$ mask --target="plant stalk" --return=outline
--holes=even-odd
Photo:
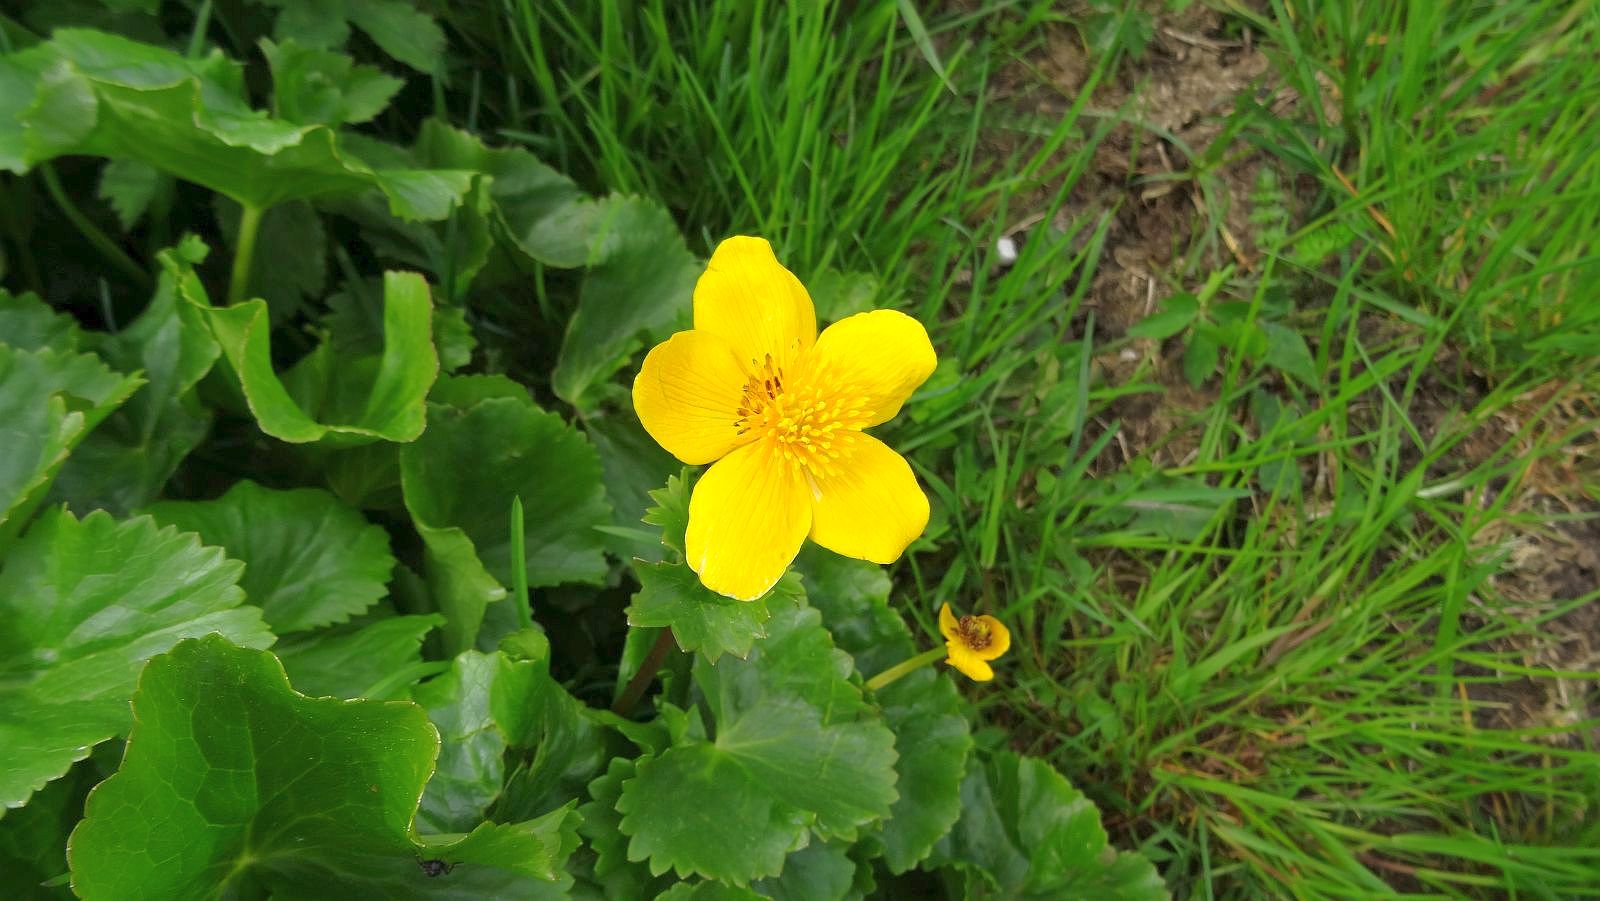
[[[655,641],[641,665],[612,706],[612,712],[625,717],[637,704],[665,661],[675,642],[671,627],[666,627],[661,629]]]
[[[239,227],[237,243],[230,279],[228,298],[229,305],[235,305],[246,298],[256,240],[261,220],[265,210],[251,205],[243,205]]]
[[[149,274],[96,225],[85,216],[66,194],[52,165],[44,163],[37,167],[48,192],[60,210],[87,240],[116,267],[142,287],[149,288],[151,280]]]
[[[868,691],[878,691],[910,673],[924,666],[938,661],[946,656],[947,652],[945,648],[933,648],[890,667],[867,681],[865,686]]]

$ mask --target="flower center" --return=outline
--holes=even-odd
[[[960,618],[957,625],[957,631],[963,642],[969,648],[973,650],[982,650],[988,647],[992,643],[991,631],[988,625],[977,616],[967,615]]]
[[[763,362],[752,361],[753,374],[747,380],[734,425],[739,436],[753,435],[768,442],[776,456],[796,468],[811,474],[827,476],[849,448],[850,434],[864,425],[861,401],[841,402],[839,391],[825,391],[816,384],[787,382],[783,368],[775,364],[769,353]]]

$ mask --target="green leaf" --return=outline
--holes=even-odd
[[[204,316],[238,379],[251,412],[264,432],[289,443],[307,443],[327,438],[343,446],[380,440],[409,442],[422,433],[425,419],[424,401],[440,367],[432,342],[432,306],[426,282],[416,273],[386,272],[384,280],[384,316],[385,346],[381,358],[335,359],[327,342],[298,364],[289,378],[297,390],[298,400],[273,368],[268,310],[264,301],[252,300],[227,308],[212,307],[203,295],[184,294]]]
[[[419,825],[433,832],[461,832],[480,820],[499,793],[504,779],[504,755],[510,744],[504,728],[494,719],[494,706],[512,703],[506,696],[526,696],[532,664],[516,665],[500,654],[487,654],[469,650],[457,656],[446,674],[415,687],[412,698],[426,709],[441,736],[441,752],[436,769],[423,795],[417,815]]]
[[[81,816],[85,797],[96,779],[92,763],[74,767],[66,777],[54,781],[32,796],[24,807],[6,811],[0,822],[0,872],[6,873],[7,897],[27,901],[70,897],[65,887],[50,889],[42,885],[67,875],[66,845],[69,833]]]
[[[645,342],[663,339],[680,326],[687,327],[692,293],[702,266],[688,251],[678,227],[664,207],[638,198],[612,196],[598,202],[592,221],[587,266],[577,308],[568,324],[551,384],[557,395],[581,410],[593,410],[599,402],[591,390],[628,364]]]
[[[656,901],[759,901],[763,898],[784,896],[758,893],[749,889],[725,885],[721,883],[708,881],[693,882],[679,882],[656,897]],[[827,897],[820,895],[807,895],[806,898]]]
[[[296,690],[311,697],[365,698],[385,700],[405,696],[411,680],[395,685],[393,677],[399,673],[418,671],[422,665],[421,644],[427,633],[443,623],[443,616],[431,615],[385,616],[366,623],[355,623],[299,635],[281,641],[274,649]],[[376,691],[379,686],[392,686],[387,692]]]
[[[904,873],[922,860],[960,815],[960,786],[972,746],[963,701],[948,675],[926,666],[874,693],[873,700],[881,706],[885,722],[895,732],[899,797],[874,844],[880,845],[891,873]],[[808,596],[821,613],[839,647],[853,655],[856,670],[867,678],[919,652],[911,632],[888,604],[890,583],[882,567],[833,554],[820,548],[807,547],[795,564],[810,586]]]
[[[208,432],[212,416],[196,398],[194,387],[210,370],[221,352],[199,312],[179,294],[202,290],[192,267],[206,256],[206,246],[191,237],[176,248],[159,253],[162,269],[153,298],[136,320],[116,335],[103,337],[98,344],[99,354],[121,369],[142,369],[149,383],[84,440],[61,471],[52,496],[83,509],[101,507],[123,515],[154,500],[184,457],[195,448]]]
[[[1177,334],[1189,326],[1199,314],[1200,306],[1198,298],[1194,294],[1182,293],[1171,297],[1164,301],[1162,310],[1136,323],[1126,330],[1129,337],[1162,340]]]
[[[679,473],[668,476],[663,488],[648,491],[649,495],[656,505],[647,510],[642,522],[661,528],[660,542],[663,546],[676,553],[679,560],[684,559],[689,514],[690,488],[688,481],[689,469],[680,467]]]
[[[665,549],[658,537],[640,525],[652,505],[651,493],[684,467],[647,434],[631,411],[624,413],[587,417],[584,423],[585,432],[597,450],[604,472],[604,482],[613,512],[612,529],[607,533],[606,546],[613,555],[623,559],[634,557],[657,563],[665,557]]]
[[[1153,866],[1139,854],[1119,853],[1110,847],[1096,807],[1045,762],[1008,752],[997,752],[983,765],[973,764],[962,785],[962,818],[937,846],[930,864],[977,870],[990,885],[1009,897],[1036,898],[1087,897],[1117,899],[1165,899],[1169,894]]]
[[[422,165],[452,170],[470,170],[490,176],[489,195],[495,209],[498,225],[515,247],[532,260],[555,268],[578,268],[590,260],[589,243],[596,206],[573,181],[543,163],[522,148],[489,148],[469,133],[431,119],[423,123],[415,153]]]
[[[1184,374],[1191,384],[1198,388],[1214,373],[1220,358],[1220,345],[1214,336],[1205,330],[1197,330],[1190,338],[1186,347],[1182,362]]]
[[[418,525],[432,529],[457,528],[468,538],[489,572],[502,584],[510,583],[510,531],[508,513],[513,495],[522,497],[526,519],[525,548],[529,585],[536,588],[567,582],[598,583],[608,572],[598,528],[610,520],[597,453],[581,434],[556,415],[540,409],[524,394],[520,397],[489,397],[465,409],[431,404],[427,432],[401,451],[402,480],[407,506]]]
[[[501,653],[514,660],[528,660],[536,664],[528,693],[496,712],[497,721],[504,724],[512,747],[524,752],[511,771],[495,810],[497,817],[518,818],[539,815],[573,797],[582,795],[586,786],[604,768],[611,755],[591,717],[593,712],[566,691],[549,673],[549,642],[539,629],[524,629],[510,635],[501,644]],[[525,752],[534,749],[531,757]]]
[[[83,335],[75,320],[70,316],[58,312],[33,293],[14,295],[0,288],[0,342],[8,345],[15,350],[32,351],[47,349],[63,352],[79,350]]]
[[[413,4],[402,0],[346,0],[346,10],[350,21],[391,57],[423,73],[441,73],[446,46],[445,34],[433,18],[417,9]]]
[[[754,887],[761,893],[755,897],[771,898],[775,901],[814,901],[818,899],[842,899],[848,896],[855,877],[856,865],[848,856],[847,847],[837,843],[814,841],[806,847],[789,855],[779,876],[758,881]]]
[[[170,182],[166,182],[162,172],[150,164],[134,160],[111,160],[103,169],[96,195],[108,202],[117,216],[124,231],[131,231],[163,190],[170,190]]]
[[[812,297],[818,320],[824,322],[834,322],[852,315],[893,304],[878,302],[882,287],[876,276],[862,272],[842,272],[832,269],[828,269],[811,279],[807,286]]]
[[[159,502],[146,510],[160,522],[198,533],[207,544],[224,548],[231,557],[247,564],[241,584],[249,601],[257,606],[275,633],[282,635],[342,622],[366,610],[384,596],[394,563],[386,531],[320,489],[271,490],[244,479],[215,501]]]
[[[1306,386],[1316,386],[1320,381],[1314,358],[1305,340],[1297,330],[1274,323],[1262,323],[1266,340],[1265,363],[1296,379]]]
[[[236,585],[242,569],[219,549],[203,547],[196,536],[158,527],[148,516],[120,523],[101,511],[80,520],[58,508],[41,517],[7,556],[0,580],[0,678],[11,688],[0,696],[0,745],[8,749],[0,766],[0,804],[12,808],[88,754],[93,745],[123,733],[130,724],[127,702],[143,662],[185,637],[220,632],[250,645],[265,646],[273,641],[255,608],[240,605],[244,594]]]
[[[303,46],[291,39],[280,45],[263,38],[259,45],[272,71],[274,113],[285,120],[304,125],[319,124],[333,126],[366,122],[377,116],[404,85],[403,81],[370,66],[358,65],[347,55],[318,48]]]
[[[628,837],[621,831],[621,815],[616,806],[621,796],[623,783],[636,775],[634,760],[623,757],[615,757],[610,760],[605,773],[592,780],[587,787],[589,800],[578,809],[583,819],[579,832],[589,840],[589,847],[594,853],[593,876],[604,887],[607,898],[648,897],[656,895],[663,880],[651,875],[646,868],[627,858]]]
[[[266,300],[274,324],[281,324],[293,318],[304,306],[308,299],[321,299],[327,279],[327,238],[321,218],[308,202],[298,200],[277,205],[263,214],[258,229],[249,283],[252,295]],[[242,207],[219,195],[216,199],[217,219],[230,252],[236,252],[238,230]]]
[[[143,379],[114,372],[95,356],[45,348],[37,351],[19,351],[0,343],[0,446],[6,450],[0,457],[0,553],[11,543],[45,496],[68,455],[79,442],[142,384]]]
[[[288,200],[382,191],[394,216],[407,219],[443,219],[470,186],[471,172],[374,169],[350,153],[336,132],[324,125],[302,125],[270,118],[248,107],[239,68],[216,54],[194,61],[172,51],[89,30],[58,29],[49,41],[0,60],[0,167],[18,173],[60,155],[83,154],[144,163],[227,196],[244,205],[264,210]]]
[[[625,782],[616,808],[624,815],[620,827],[630,838],[628,859],[648,862],[653,874],[672,869],[682,877],[695,874],[739,885],[779,874],[787,854],[806,845],[811,830],[821,837],[854,841],[861,828],[885,817],[896,799],[893,736],[845,677],[851,665],[848,656],[834,649],[815,609],[797,605],[773,613],[767,640],[757,645],[747,661],[725,660],[714,667],[697,658],[693,674],[716,718],[716,739],[708,741],[685,735],[664,752],[640,756],[635,777]]]
[[[764,625],[770,615],[768,600],[803,595],[797,576],[787,575],[765,597],[747,602],[726,598],[704,587],[695,573],[684,563],[646,563],[635,560],[634,569],[641,585],[626,612],[629,625],[638,628],[671,627],[679,647],[686,652],[698,651],[712,664],[726,653],[744,659],[755,641],[766,636]]]
[[[74,889],[84,899],[140,897],[207,898],[237,894],[321,898],[331,887],[373,898],[480,897],[500,895],[530,879],[560,882],[565,858],[575,845],[577,816],[569,807],[527,824],[482,824],[465,837],[415,838],[412,818],[440,745],[422,709],[409,703],[305,698],[293,691],[272,654],[235,647],[219,636],[182,642],[147,666],[133,701],[135,724],[119,771],[92,792],[69,847]],[[455,868],[430,878],[417,864],[436,859]]]
[[[885,815],[892,797],[892,738],[882,726],[825,725],[815,708],[797,699],[772,699],[720,726],[715,742],[692,741],[637,761],[637,776],[626,782],[616,808],[623,813],[621,829],[630,836],[629,860],[648,860],[653,874],[673,869],[682,878],[694,874],[742,885],[756,878],[779,875],[786,855],[806,843],[808,829],[825,816],[840,822],[865,821]]]
[[[508,785],[505,757],[508,749],[538,747],[539,755],[531,769],[544,770],[551,786],[577,761],[573,751],[590,758],[577,767],[574,789],[580,789],[601,765],[591,726],[581,717],[581,706],[548,674],[547,645],[536,659],[517,658],[502,652],[467,651],[457,656],[446,673],[415,688],[413,698],[427,709],[443,740],[437,769],[424,794],[418,816],[419,824],[440,832],[463,831],[481,819],[492,803],[498,818],[529,816],[559,807],[571,794],[552,804],[540,805],[545,799],[543,790],[526,782],[520,786]]]

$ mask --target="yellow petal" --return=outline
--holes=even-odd
[[[973,651],[983,660],[994,660],[1005,654],[1009,649],[1011,642],[1010,633],[1006,626],[993,616],[983,615],[978,618],[989,629],[990,644],[982,649]]]
[[[806,383],[816,385],[845,408],[857,411],[848,424],[854,428],[866,428],[887,421],[895,415],[908,397],[935,371],[937,359],[925,329],[917,320],[895,310],[876,310],[847,317],[826,328],[801,366]]]
[[[695,330],[713,333],[729,342],[742,362],[753,369],[761,367],[770,353],[777,368],[787,366],[816,341],[815,311],[810,296],[797,278],[779,263],[766,239],[739,236],[727,239],[719,245],[695,287],[693,302]]]
[[[717,336],[697,331],[679,332],[649,352],[633,385],[633,405],[644,428],[660,445],[684,463],[698,465],[719,459],[748,438],[739,437],[736,422],[746,376],[729,344]]]
[[[755,600],[776,583],[797,554],[811,524],[811,496],[800,472],[776,459],[767,441],[742,446],[710,467],[695,486],[691,497],[686,544],[687,561],[707,588],[738,600]]]
[[[947,663],[975,681],[983,682],[991,680],[994,675],[992,667],[984,660],[962,645],[957,642],[949,642],[947,646],[948,656]]]
[[[958,632],[958,620],[951,611],[948,603],[944,603],[939,612],[939,629],[947,641],[959,641]]]
[[[841,455],[831,462],[827,473],[812,472],[813,515],[810,534],[813,541],[841,555],[882,564],[892,563],[925,530],[929,517],[929,503],[905,459],[869,434],[847,433],[834,439],[834,447]]]

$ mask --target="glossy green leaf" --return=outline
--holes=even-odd
[[[425,420],[424,400],[439,371],[438,359],[432,341],[432,306],[426,281],[414,273],[387,272],[384,279],[384,349],[381,356],[338,360],[327,343],[297,365],[289,377],[281,379],[273,367],[268,309],[265,301],[253,300],[225,308],[213,307],[203,295],[184,294],[204,316],[237,377],[250,409],[264,432],[289,443],[306,443],[330,438],[343,446],[381,440],[409,442],[422,432]]]
[[[382,191],[394,216],[407,219],[443,219],[470,186],[471,172],[373,169],[342,146],[339,134],[324,125],[301,125],[268,117],[248,107],[239,68],[217,55],[200,60],[103,32],[59,28],[49,41],[0,60],[0,168],[19,173],[59,155],[82,154],[142,162],[261,210],[289,200]]]
[[[940,668],[921,668],[873,694],[896,738],[899,798],[873,844],[880,846],[890,872],[904,873],[925,857],[960,815],[960,786],[972,746],[963,702],[948,673]],[[820,548],[807,547],[795,564],[805,577],[811,602],[818,608],[839,647],[853,655],[856,669],[866,679],[921,651],[898,614],[889,607],[890,582],[882,567],[833,554]]]
[[[421,164],[444,169],[479,171],[490,177],[489,192],[498,226],[517,249],[534,261],[558,268],[577,268],[589,262],[590,223],[595,214],[594,203],[570,179],[539,161],[534,155],[521,148],[488,148],[477,137],[434,120],[424,122],[416,147],[416,155]]]
[[[383,598],[394,563],[387,533],[327,492],[317,489],[273,490],[244,479],[219,498],[208,501],[172,501],[155,504],[146,510],[160,522],[198,533],[205,543],[224,548],[231,557],[247,564],[241,583],[249,602],[255,604],[275,633],[282,635],[346,621]]]
[[[72,893],[64,886],[45,887],[67,874],[66,844],[69,833],[81,816],[84,798],[96,779],[93,763],[85,763],[75,767],[63,778],[55,780],[33,795],[24,807],[8,810],[0,820],[0,872],[4,872],[8,898],[18,901],[38,901],[70,897]]]
[[[216,548],[203,547],[195,535],[159,528],[146,516],[122,523],[100,511],[80,520],[58,508],[41,517],[7,556],[0,578],[0,676],[10,688],[0,696],[0,745],[8,749],[0,763],[0,805],[15,806],[88,754],[94,745],[125,732],[130,723],[127,702],[143,662],[185,637],[218,632],[257,647],[273,641],[256,608],[241,605],[244,593],[236,586],[243,567]]]
[[[714,741],[684,736],[663,752],[639,757],[635,777],[625,782],[617,808],[624,815],[620,828],[630,836],[628,859],[647,860],[654,874],[672,869],[682,877],[699,875],[739,885],[781,873],[786,854],[805,846],[812,831],[819,837],[854,841],[861,829],[885,817],[896,799],[894,737],[846,677],[851,665],[848,656],[835,649],[815,610],[797,604],[773,613],[768,638],[756,646],[747,660],[726,659],[713,666],[698,658],[693,673],[717,722]],[[706,797],[718,797],[720,804],[704,804]]]
[[[758,893],[749,889],[708,881],[678,883],[656,897],[656,901],[759,901],[763,898],[780,896]],[[822,898],[827,897],[814,895],[807,898]]]
[[[47,349],[63,352],[79,350],[84,335],[71,316],[58,312],[32,293],[14,295],[0,288],[0,341],[15,350],[32,351]]]
[[[582,795],[586,786],[602,771],[611,756],[593,719],[593,712],[570,694],[549,673],[549,641],[538,628],[515,631],[500,643],[500,653],[520,665],[534,665],[527,691],[521,695],[503,694],[510,701],[497,704],[496,721],[506,729],[512,748],[520,753],[509,771],[503,791],[495,809],[497,816],[514,819],[538,816],[571,798]]]
[[[601,414],[587,418],[584,423],[585,432],[595,446],[602,464],[607,494],[613,510],[613,528],[607,533],[606,546],[614,555],[624,559],[637,558],[650,562],[659,562],[667,557],[666,549],[658,536],[641,524],[653,505],[651,493],[683,470],[683,465],[659,446],[644,430],[630,410],[620,414]]]
[[[161,194],[172,192],[170,177],[148,163],[135,160],[112,160],[105,165],[96,194],[111,206],[124,230],[131,230]]]
[[[321,218],[307,201],[298,200],[280,204],[265,212],[259,224],[249,280],[249,295],[266,300],[274,325],[287,322],[303,309],[308,300],[321,300],[327,279],[327,237]],[[219,195],[216,199],[217,219],[230,254],[236,252],[241,209],[237,204]]]
[[[993,888],[1010,897],[1035,898],[1089,897],[1141,901],[1168,898],[1165,886],[1152,865],[1139,854],[1115,851],[1109,844],[1096,807],[1046,762],[1008,752],[997,752],[984,763],[974,762],[962,784],[962,816],[947,836],[939,842],[929,862],[935,866],[952,866],[978,873]]]
[[[295,690],[312,697],[364,698],[384,700],[408,696],[410,683],[421,678],[421,644],[428,633],[443,623],[443,616],[431,615],[386,616],[367,622],[355,623],[298,635],[280,641],[273,649],[283,665]],[[396,682],[396,675],[410,672],[417,674],[413,678]]]
[[[553,391],[581,410],[591,410],[599,403],[592,389],[624,367],[646,343],[662,340],[680,327],[687,328],[694,286],[703,265],[688,251],[681,234],[668,212],[657,204],[639,198],[612,196],[598,202],[591,223],[590,243],[578,306],[568,324],[552,380]]]
[[[19,351],[0,343],[0,446],[5,450],[0,456],[0,552],[5,550],[38,507],[70,452],[107,416],[140,386],[144,380],[112,371],[98,357],[45,347],[36,351]]]
[[[191,238],[160,254],[161,272],[151,301],[136,319],[118,334],[99,338],[97,352],[120,369],[141,369],[149,383],[82,441],[61,472],[51,496],[81,509],[104,508],[121,515],[153,501],[186,455],[198,445],[210,428],[211,414],[196,398],[194,387],[211,369],[221,352],[199,311],[181,298],[184,293],[204,292],[193,269],[208,253],[200,241]]]
[[[183,899],[248,894],[321,898],[330,888],[371,898],[502,897],[525,893],[521,887],[564,883],[563,862],[576,844],[577,815],[568,807],[526,824],[482,824],[467,835],[417,838],[411,821],[438,750],[438,737],[421,708],[409,703],[305,698],[293,691],[272,654],[234,647],[218,635],[181,643],[146,667],[133,703],[136,723],[119,771],[93,791],[69,846],[74,890],[85,899],[141,897]],[[418,862],[439,860],[439,875],[430,876]]]
[[[263,39],[261,49],[272,71],[274,113],[282,119],[302,125],[319,124],[333,126],[366,122],[378,115],[405,83],[374,67],[357,64],[347,55],[318,48],[303,46],[292,40],[279,44]]]
[[[416,70],[427,73],[440,72],[446,44],[444,33],[437,23],[413,4],[402,0],[344,0],[345,11],[351,22],[389,55]]]
[[[427,710],[441,737],[441,751],[436,770],[425,791],[417,816],[419,825],[431,832],[461,832],[480,821],[500,792],[505,777],[504,758],[521,715],[519,709],[530,704],[536,664],[514,661],[499,653],[491,654],[468,650],[457,656],[446,673],[415,688],[411,696]]]
[[[771,898],[775,901],[838,901],[849,896],[857,866],[847,853],[847,847],[838,843],[814,841],[804,848],[789,854],[779,876],[758,881],[754,886],[760,893],[757,897]]]
[[[893,305],[880,299],[881,285],[877,277],[869,273],[857,272],[842,272],[832,269],[827,269],[808,280],[807,287],[812,297],[818,321],[831,323],[855,314]]]
[[[589,800],[578,809],[583,819],[579,831],[588,841],[588,847],[594,856],[592,867],[593,878],[603,887],[606,897],[653,897],[665,879],[653,875],[640,863],[629,860],[627,853],[628,837],[621,831],[621,815],[616,806],[621,796],[623,783],[636,775],[634,760],[624,757],[614,757],[609,762],[605,772],[590,782],[587,788]]]
[[[489,573],[502,585],[510,583],[510,509],[512,496],[521,496],[525,511],[525,554],[529,583],[534,588],[568,582],[599,582],[607,571],[599,528],[611,520],[597,454],[581,434],[556,415],[538,408],[524,393],[522,397],[490,397],[465,408],[431,404],[427,432],[401,450],[402,481],[407,506],[420,529],[459,529],[469,540]]]
[[[695,573],[684,563],[647,563],[636,561],[633,567],[642,587],[626,611],[629,625],[642,628],[671,627],[679,647],[685,651],[698,651],[713,664],[726,653],[742,658],[748,655],[755,641],[766,636],[764,625],[770,615],[769,597],[789,598],[803,594],[798,578],[787,574],[766,597],[747,602],[729,599],[705,588]]]

